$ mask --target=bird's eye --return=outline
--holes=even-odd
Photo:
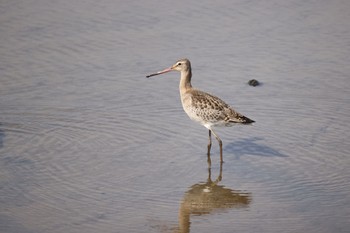
[[[178,63],[178,66],[182,64],[180,63]]]

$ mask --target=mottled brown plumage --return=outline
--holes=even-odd
[[[237,112],[231,107],[223,101],[217,97],[202,91],[194,89],[185,92],[182,101],[183,107],[185,111],[189,116],[193,120],[198,122],[203,125],[220,126],[231,126],[238,123],[243,124],[247,124],[255,122],[250,119]]]
[[[150,75],[148,77],[161,74],[175,70],[182,72],[179,86],[182,105],[184,110],[190,118],[206,127],[209,131],[208,156],[210,155],[211,143],[211,134],[212,132],[220,144],[220,154],[221,162],[223,162],[222,151],[222,141],[213,130],[212,127],[219,126],[231,126],[235,124],[249,124],[254,122],[254,121],[237,112],[231,107],[218,97],[196,89],[192,88],[191,81],[192,74],[190,61],[187,59],[181,59],[175,63],[172,67],[166,69]]]

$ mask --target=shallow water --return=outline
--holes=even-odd
[[[28,1],[1,1],[0,9],[0,232],[68,232],[325,232],[348,232],[350,227],[350,142],[350,93],[349,89],[350,59],[350,2],[337,0],[329,2],[311,1],[212,1],[190,2],[152,1],[147,3],[136,1]],[[190,121],[182,110],[178,92],[178,72],[146,79],[146,75],[167,67],[183,56],[192,61],[194,86],[220,96],[239,111],[256,121],[255,125],[216,129],[224,144],[224,165],[220,167],[218,146],[215,141],[212,147],[211,168],[208,168],[206,152],[207,132],[205,128]],[[248,86],[247,82],[254,77],[263,84],[257,87]]]

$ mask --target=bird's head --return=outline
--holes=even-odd
[[[186,59],[181,59],[176,62],[171,68],[172,70],[183,71],[189,70],[191,67],[190,61],[189,60],[185,58]]]
[[[148,78],[153,76],[158,75],[169,72],[174,70],[179,71],[187,71],[191,69],[191,65],[189,60],[185,58],[186,59],[181,59],[177,61],[174,65],[170,67],[156,73],[151,74],[145,77],[147,77]]]

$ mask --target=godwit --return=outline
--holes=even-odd
[[[212,132],[219,143],[220,149],[220,161],[223,162],[222,141],[214,131],[212,128],[216,126],[231,126],[237,124],[249,124],[255,122],[236,111],[222,100],[217,97],[202,91],[192,88],[191,81],[192,74],[190,61],[186,59],[179,60],[171,67],[150,75],[146,76],[147,78],[176,70],[181,72],[181,77],[179,86],[182,105],[185,112],[186,112],[190,119],[201,124],[209,130],[208,157],[209,159],[212,141],[210,136]]]

